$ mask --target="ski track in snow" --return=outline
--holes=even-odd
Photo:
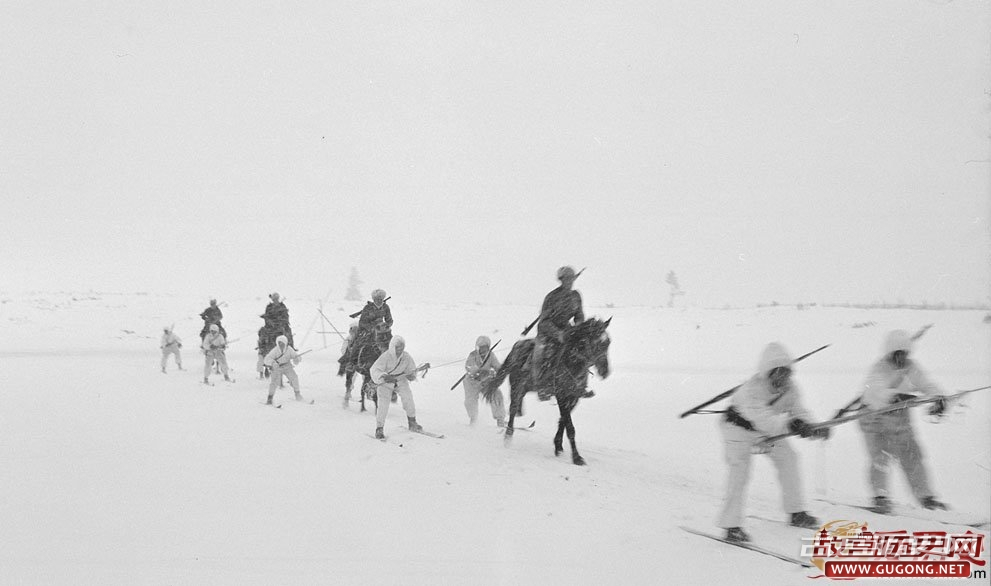
[[[982,312],[773,308],[730,310],[672,310],[648,308],[586,308],[587,315],[613,316],[610,379],[591,379],[597,397],[582,401],[574,413],[578,445],[589,466],[573,466],[565,439],[565,453],[555,459],[551,445],[558,414],[556,407],[527,396],[522,424],[537,420],[531,433],[517,433],[507,447],[483,402],[477,427],[468,427],[461,389],[449,390],[461,367],[436,368],[413,386],[419,422],[444,440],[407,432],[401,404],[390,405],[385,446],[369,440],[375,415],[341,407],[344,380],[335,376],[340,340],[304,332],[317,310],[299,302],[288,304],[300,349],[316,348],[297,368],[305,397],[316,404],[296,403],[288,386],[275,394],[283,409],[262,406],[269,382],[256,379],[254,343],[263,301],[227,300],[224,323],[235,343],[227,353],[238,383],[202,386],[203,356],[196,351],[203,300],[146,295],[48,294],[4,299],[0,345],[6,405],[0,410],[0,456],[6,469],[0,519],[5,541],[0,570],[5,582],[86,584],[271,583],[553,584],[654,583],[663,578],[675,583],[790,584],[816,573],[682,532],[679,524],[714,531],[726,473],[715,415],[678,419],[676,414],[747,379],[765,343],[779,339],[796,356],[828,342],[833,345],[795,369],[806,406],[823,419],[854,396],[888,329],[936,324],[917,345],[916,358],[946,391],[984,386],[991,378],[989,331]],[[989,516],[990,423],[988,395],[979,393],[937,426],[916,412],[915,423],[937,491],[952,507]],[[441,363],[466,355],[479,334],[512,339],[532,317],[532,306],[407,306],[395,304],[396,329],[417,361]],[[866,501],[866,456],[858,430],[840,426],[829,443],[797,441],[810,511],[824,520],[831,512],[816,496],[849,503]],[[774,469],[766,457],[754,459],[747,514],[783,520]],[[183,342],[184,371],[158,372],[160,327],[173,323]],[[933,529],[934,524],[900,518],[872,518],[876,529]],[[909,504],[911,498],[899,471],[892,473],[893,498]],[[353,304],[324,305],[329,318],[343,324]],[[775,538],[786,548],[793,537],[785,530]]]

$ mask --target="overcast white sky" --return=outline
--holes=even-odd
[[[989,102],[991,98],[991,10],[987,1],[767,2],[386,2],[59,2],[6,0],[0,4],[0,246],[0,291],[59,288],[261,296],[275,289],[292,298],[343,295],[350,266],[356,266],[369,289],[383,286],[395,299],[540,303],[561,263],[589,269],[577,284],[590,303],[663,304],[667,297],[666,273],[675,270],[690,304],[710,305],[806,301],[988,301],[991,284]]]

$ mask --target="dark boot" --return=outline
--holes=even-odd
[[[820,525],[818,520],[804,511],[800,512],[792,513],[791,518],[790,525],[796,527],[811,529],[817,529]]]
[[[419,432],[423,430],[422,426],[416,422],[415,417],[408,417],[408,427],[410,431]]]
[[[738,543],[745,543],[750,541],[749,535],[745,532],[739,527],[727,528],[727,532],[725,537],[726,541]]]
[[[925,509],[934,510],[949,510],[946,504],[939,501],[933,496],[928,496],[921,500],[922,505]]]
[[[375,438],[378,439],[385,439],[384,432],[382,427],[377,427],[375,431]]]
[[[874,505],[869,509],[874,512],[880,514],[890,514],[892,510],[892,506],[890,500],[885,496],[876,496],[874,499]]]
[[[231,379],[230,378],[228,374],[224,374],[224,380],[230,382]]]

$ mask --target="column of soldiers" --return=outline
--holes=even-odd
[[[759,357],[757,374],[740,386],[720,423],[728,468],[727,495],[717,521],[729,541],[749,541],[747,533],[742,529],[744,501],[755,447],[773,460],[782,488],[782,505],[793,526],[816,529],[820,521],[807,512],[797,455],[786,437],[768,446],[761,445],[766,437],[789,433],[808,439],[829,440],[831,429],[812,422],[812,415],[802,404],[800,391],[793,378],[795,361],[782,345],[774,341],[766,346]],[[889,513],[888,474],[893,461],[902,467],[916,500],[926,509],[947,509],[946,505],[936,498],[907,409],[874,411],[922,396],[935,397],[930,413],[941,417],[948,405],[943,391],[929,379],[910,357],[913,338],[903,330],[890,331],[883,345],[883,354],[869,371],[860,400],[867,414],[858,420],[870,458],[869,478],[876,513]],[[339,376],[346,376],[345,407],[351,394],[354,373],[360,370],[360,350],[374,347],[377,358],[364,369],[384,400],[378,402],[375,437],[384,437],[383,427],[390,400],[400,396],[412,430],[420,428],[415,417],[415,405],[408,384],[416,379],[417,366],[407,352],[403,338],[392,336],[393,316],[384,290],[376,289],[351,326],[341,349]],[[556,272],[560,285],[545,296],[538,321],[535,348],[530,360],[531,377],[541,399],[550,398],[546,387],[545,372],[572,329],[584,320],[581,295],[573,288],[577,273],[567,265]],[[288,321],[288,310],[275,292],[262,315],[266,325],[259,331],[260,363],[289,378],[298,400],[300,386],[291,365],[299,363]],[[477,421],[479,388],[501,367],[486,336],[479,336],[465,362],[465,406],[471,426]],[[207,359],[204,380],[208,378],[211,356],[218,360],[227,379],[223,350],[226,346],[221,311],[213,298],[204,312],[203,346]],[[168,354],[174,354],[181,370],[180,340],[166,327],[161,341],[163,373]],[[505,406],[498,388],[490,409],[498,427],[505,426]],[[274,377],[269,390],[269,404],[274,392]]]

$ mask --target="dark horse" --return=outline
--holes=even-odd
[[[391,338],[391,332],[363,332],[356,341],[349,353],[350,360],[345,364],[345,371],[351,373],[357,372],[362,375],[362,383],[360,393],[361,412],[366,411],[365,401],[366,397],[374,401],[377,407],[377,397],[375,393],[375,386],[372,382],[370,374],[370,368],[383,352],[388,349]],[[343,405],[347,407],[352,393],[348,385]]]
[[[584,465],[585,461],[578,453],[571,413],[586,391],[589,367],[594,366],[600,377],[606,378],[609,374],[608,349],[611,342],[606,331],[611,319],[604,321],[593,318],[573,327],[564,343],[555,354],[544,361],[544,374],[546,393],[541,393],[542,401],[555,396],[560,413],[558,429],[554,439],[555,456],[563,453],[563,436],[566,430],[571,447],[573,464]],[[522,415],[523,396],[534,389],[529,359],[535,344],[533,338],[517,341],[494,377],[484,385],[483,393],[487,401],[491,399],[493,393],[508,375],[510,384],[510,401],[509,418],[504,437],[508,443],[514,432],[514,422],[516,415]]]

